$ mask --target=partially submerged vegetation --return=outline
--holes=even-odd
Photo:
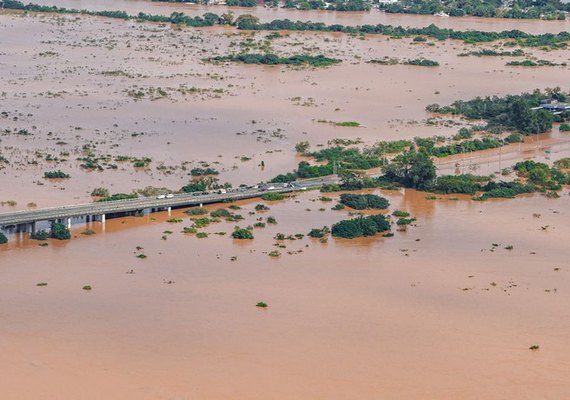
[[[275,54],[268,53],[264,54],[255,54],[248,53],[244,54],[241,54],[222,56],[209,57],[207,60],[213,62],[238,62],[246,64],[277,65],[308,65],[316,67],[327,67],[341,62],[341,60],[320,55],[315,56],[303,54],[295,55],[286,57],[282,57]]]
[[[564,63],[555,63],[551,61],[542,59],[536,60],[526,59],[528,60],[518,61],[511,61],[506,63],[507,66],[515,66],[530,67],[553,66],[565,66],[568,64]]]
[[[544,93],[539,90],[529,93],[524,93],[520,95],[511,95],[503,97],[496,96],[483,98],[479,97],[468,101],[457,101],[448,106],[442,106],[435,104],[427,106],[426,110],[433,113],[460,115],[471,120],[477,120],[481,119],[487,122],[486,130],[499,133],[505,130],[515,130],[523,134],[533,134],[545,132],[552,128],[552,123],[557,119],[562,119],[564,115],[555,117],[552,113],[539,107],[543,101],[552,100],[564,102],[569,96],[558,88],[546,90]]]
[[[53,223],[51,227],[50,236],[52,238],[59,240],[68,240],[71,238],[71,234],[69,229],[64,225],[59,223]]]
[[[385,198],[377,195],[371,194],[352,194],[346,193],[340,195],[340,203],[346,206],[356,210],[375,209],[386,209],[389,205],[389,201]]]
[[[517,0],[509,3],[499,0],[492,0],[483,2],[478,0],[466,0],[459,2],[452,0],[399,0],[392,2],[380,3],[380,8],[390,13],[423,14],[431,15],[458,16],[495,17],[499,18],[564,20],[566,17],[565,13],[570,11],[570,6],[565,2],[558,0],[547,0],[538,2],[529,0]]]
[[[397,65],[401,64],[404,65],[408,65],[428,67],[434,67],[439,66],[439,63],[436,61],[423,58],[415,59],[401,60],[397,58],[391,57],[387,57],[372,59],[366,62],[373,64],[386,65]]]
[[[257,17],[245,14],[240,16],[234,20],[232,15],[228,14],[219,15],[212,13],[206,13],[202,16],[191,17],[179,12],[175,12],[168,16],[146,14],[142,12],[135,16],[128,15],[125,11],[96,11],[69,9],[53,6],[44,6],[31,3],[27,4],[13,0],[0,0],[0,8],[40,12],[93,15],[114,18],[166,23],[196,27],[201,27],[219,25],[231,25],[243,30],[296,31],[338,32],[353,34],[379,34],[396,38],[425,36],[439,40],[453,39],[471,43],[491,42],[500,40],[504,40],[526,47],[548,47],[554,49],[567,47],[567,43],[570,39],[570,32],[561,32],[557,34],[531,34],[516,30],[498,32],[470,31],[457,31],[452,29],[440,28],[433,24],[426,27],[420,28],[385,25],[381,24],[372,25],[345,26],[340,24],[328,25],[319,22],[282,20],[276,20],[266,23],[261,23]]]
[[[61,171],[62,170],[59,170],[55,171],[49,171],[44,173],[44,178],[49,179],[65,179],[70,178],[70,175]]]
[[[482,49],[482,50],[466,52],[458,54],[458,56],[463,57],[469,56],[482,57],[502,57],[506,56],[511,57],[520,57],[525,55],[524,51],[520,49],[505,51],[499,51],[492,49]]]
[[[233,239],[246,240],[250,240],[254,239],[253,232],[252,234],[251,230],[237,227],[236,228],[232,233],[231,235]]]
[[[361,216],[357,218],[341,221],[333,225],[331,229],[331,233],[334,237],[351,239],[359,237],[373,236],[380,232],[384,232],[390,230],[390,222],[382,215],[373,215],[365,217]]]

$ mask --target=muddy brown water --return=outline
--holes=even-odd
[[[570,222],[567,191],[558,201],[536,196],[504,201],[426,200],[423,192],[382,192],[392,201],[391,209],[407,210],[418,219],[417,224],[391,238],[332,240],[324,244],[309,238],[288,242],[277,260],[264,253],[274,249],[272,237],[278,232],[294,235],[347,217],[347,211],[330,211],[331,203],[316,201],[318,192],[303,193],[295,200],[268,204],[279,224],[255,231],[255,240],[241,244],[224,235],[200,239],[179,233],[190,221],[180,210],[171,215],[185,219],[181,224],[166,223],[167,214],[108,220],[104,232],[98,222],[91,225],[97,234],[82,236],[83,225],[74,227],[74,238],[68,242],[50,241],[48,248],[23,238],[0,249],[0,332],[2,395],[11,399],[59,398],[110,399],[261,399],[269,397],[277,399],[322,398],[347,399],[399,398],[403,399],[564,398],[570,391],[567,338],[570,333],[568,239]],[[248,215],[256,201],[240,202],[246,225],[257,219]],[[204,229],[209,232],[230,231],[235,223],[219,223]],[[258,301],[269,303],[267,310],[254,307]],[[167,240],[160,240],[166,229],[172,231]],[[89,293],[80,289],[87,284],[94,288]],[[141,252],[148,256],[143,260],[134,257]],[[537,343],[539,351],[527,349]]]
[[[233,52],[250,37],[260,44],[267,33],[241,34],[230,28],[192,29],[180,30],[158,24],[142,24],[103,18],[31,14],[26,17],[9,12],[0,15],[3,83],[1,104],[8,116],[0,119],[5,130],[27,129],[33,135],[2,134],[1,152],[11,163],[1,171],[0,201],[15,200],[18,210],[33,202],[39,207],[91,201],[90,194],[94,187],[105,186],[112,192],[128,192],[150,185],[178,189],[189,181],[188,171],[204,161],[220,171],[219,180],[236,184],[257,182],[294,169],[299,160],[293,149],[295,143],[307,139],[315,150],[334,138],[361,139],[365,145],[381,140],[409,139],[417,136],[454,135],[459,127],[456,121],[427,126],[426,104],[444,104],[481,95],[502,95],[534,89],[567,85],[568,67],[516,68],[504,66],[509,57],[484,58],[458,57],[461,52],[481,48],[451,41],[416,45],[410,39],[394,40],[371,36],[363,40],[340,34],[292,33],[271,43],[276,53],[293,54],[301,51],[341,58],[344,63],[325,69],[317,69],[210,64],[202,61],[206,56]],[[402,59],[421,57],[438,60],[442,66],[435,68],[372,65],[365,61],[386,56]],[[553,130],[541,143],[553,143],[556,147],[541,147],[535,156],[544,158],[546,149],[557,159],[568,155],[566,144],[570,135]],[[91,172],[79,168],[87,144],[96,156],[108,155],[117,168]],[[568,50],[548,52],[525,49],[530,55],[562,63],[568,59]],[[149,157],[153,160],[147,169],[134,169],[131,163],[113,162],[116,156]],[[486,164],[479,169],[492,172],[512,164],[529,153]],[[60,168],[72,176],[64,182],[45,181],[43,172]],[[337,127],[327,121],[359,121],[361,128]],[[150,98],[148,90],[166,89],[165,98]],[[442,160],[442,172],[448,171],[451,160]],[[144,94],[140,100],[133,97],[139,91]],[[47,154],[59,160],[47,162]]]
[[[418,222],[391,238],[317,241],[309,238],[284,242],[287,248],[275,248],[274,235],[302,233],[347,218],[349,211],[330,211],[335,202],[321,202],[317,192],[306,192],[291,200],[269,204],[270,211],[249,216],[258,200],[240,202],[245,222],[210,224],[204,240],[180,232],[192,223],[182,211],[108,220],[104,227],[98,222],[74,225],[72,241],[49,241],[46,248],[20,234],[0,247],[0,397],[8,399],[342,399],[564,399],[570,395],[568,337],[570,333],[569,196],[566,188],[559,199],[548,199],[538,194],[512,200],[472,201],[466,196],[444,196],[432,201],[418,191],[380,192],[391,200],[390,210],[407,210]],[[2,130],[27,129],[32,135],[1,134],[0,153],[10,161],[0,172],[0,201],[17,200],[17,207],[0,206],[0,212],[25,208],[30,201],[41,207],[89,201],[91,189],[102,185],[114,192],[126,192],[149,185],[177,188],[189,181],[188,171],[202,160],[219,169],[222,181],[252,183],[292,169],[299,161],[292,148],[298,141],[309,140],[313,148],[335,138],[361,138],[367,145],[379,140],[455,134],[460,124],[426,125],[425,105],[494,94],[500,95],[567,84],[567,68],[509,69],[504,64],[508,59],[477,59],[456,57],[459,52],[480,48],[447,41],[430,46],[372,36],[362,40],[344,35],[296,33],[273,42],[277,53],[292,54],[302,47],[344,59],[341,65],[322,70],[207,64],[201,58],[234,50],[248,37],[225,28],[173,30],[169,27],[89,17],[37,15],[0,12],[0,109],[10,114],[0,119]],[[549,162],[569,155],[568,135],[555,130],[499,150],[437,160],[440,172],[492,173],[526,158]],[[118,169],[87,173],[78,166],[86,143],[96,155],[152,157],[147,170],[112,161]],[[58,2],[60,6],[169,13],[187,6],[136,1],[102,2]],[[383,18],[411,25],[437,20],[433,17],[389,16],[382,14],[306,13],[313,19],[351,20]],[[482,24],[559,31],[560,22],[438,19],[458,27]],[[363,61],[387,55],[402,58],[421,56],[440,61],[439,69],[369,65]],[[236,225],[245,226],[274,215],[279,224],[254,231],[254,241],[233,241],[228,235]],[[150,87],[173,88],[166,99],[133,99],[126,92]],[[562,62],[568,59],[568,51],[530,51],[534,56]],[[56,169],[71,173],[71,180],[44,181],[43,172]],[[318,120],[361,121],[363,128],[339,128]],[[181,95],[180,85],[207,90]],[[183,223],[166,223],[169,217],[183,218]],[[270,305],[264,310],[254,307],[261,300]],[[267,254],[276,249],[282,254],[274,260]],[[279,9],[277,15],[301,15]],[[45,154],[61,159],[47,162]],[[86,227],[97,233],[84,236]]]
[[[315,10],[307,11],[280,8],[276,9],[261,7],[250,8],[236,7],[230,7],[219,5],[206,6],[184,3],[155,2],[143,0],[37,0],[35,4],[48,5],[54,5],[60,7],[100,11],[105,10],[122,10],[132,14],[142,12],[160,15],[169,15],[173,12],[182,12],[188,15],[200,16],[207,12],[222,14],[230,11],[236,16],[243,14],[249,14],[257,16],[262,22],[269,22],[275,19],[284,19],[320,22],[331,24],[358,25],[363,24],[385,24],[397,26],[423,27],[434,24],[440,27],[461,30],[499,31],[517,29],[531,33],[556,33],[570,30],[570,21],[549,21],[502,19],[467,17],[453,18],[419,15],[390,14],[375,10],[368,12],[336,12]]]

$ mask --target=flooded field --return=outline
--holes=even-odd
[[[193,223],[183,210],[73,225],[71,241],[34,241],[25,234],[10,234],[8,243],[0,246],[0,390],[2,399],[275,400],[474,399],[558,400],[570,397],[570,309],[570,195],[565,187],[554,200],[539,193],[501,200],[475,201],[465,195],[433,196],[410,189],[371,191],[391,201],[385,215],[401,209],[418,219],[406,228],[393,224],[393,237],[318,240],[306,236],[311,229],[329,226],[352,215],[348,209],[332,210],[340,195],[306,191],[284,201],[247,200],[232,204],[244,220],[213,222],[201,229],[207,238],[181,232]],[[458,57],[460,53],[483,49],[512,49],[499,44],[471,45],[456,41],[390,39],[384,36],[297,32],[270,38],[268,32],[242,32],[226,26],[197,29],[86,16],[0,12],[0,213],[91,201],[94,188],[124,193],[151,186],[178,190],[191,180],[191,168],[214,167],[221,182],[253,184],[293,170],[302,159],[295,151],[295,143],[307,140],[315,150],[335,139],[359,140],[361,147],[388,140],[454,135],[467,121],[427,114],[425,106],[490,95],[506,95],[558,86],[567,91],[568,66],[530,68],[505,66],[513,57]],[[255,14],[263,20],[286,18],[348,24],[377,23],[490,30],[519,29],[529,32],[568,31],[569,21],[522,21],[355,13],[307,12],[258,8],[231,11]],[[526,137],[523,143],[435,160],[440,174],[495,174],[521,160],[552,161],[570,156],[570,135],[555,124],[551,132]],[[343,61],[327,68],[246,65],[208,62],[207,57],[267,48],[279,55],[323,54]],[[194,16],[228,9],[130,0],[110,1],[40,0],[35,3],[78,8],[166,14],[179,10]],[[570,51],[524,48],[527,57],[563,64],[570,61]],[[387,56],[403,60],[422,57],[440,62],[438,68],[368,63]],[[235,226],[253,226],[254,240],[233,240],[230,235]],[[68,172],[70,179],[43,179],[45,171]],[[340,121],[357,121],[361,127],[335,126]],[[277,240],[280,233],[297,239]],[[261,202],[270,210],[258,211]]]
[[[323,22],[327,24],[357,25],[362,24],[384,24],[398,26],[422,27],[434,24],[440,27],[463,30],[499,31],[517,29],[531,33],[557,33],[561,31],[570,31],[570,21],[548,21],[461,17],[445,18],[428,15],[419,15],[389,14],[375,10],[368,12],[341,12],[314,10],[277,9],[258,6],[253,8],[241,7],[229,7],[221,5],[204,6],[187,3],[156,2],[145,0],[39,0],[32,2],[37,4],[79,9],[96,10],[122,10],[132,14],[142,12],[163,15],[169,15],[173,12],[182,12],[188,15],[201,15],[208,12],[220,14],[230,11],[237,16],[243,14],[251,14],[257,16],[262,22],[269,22],[275,19],[285,19],[306,21]]]
[[[17,200],[16,209],[33,202],[39,207],[89,201],[92,188],[106,186],[113,192],[128,192],[151,185],[177,190],[189,181],[188,171],[204,162],[219,170],[221,182],[254,183],[294,169],[298,162],[293,145],[306,139],[314,147],[336,138],[353,139],[361,138],[364,144],[421,136],[454,135],[458,128],[455,121],[427,124],[426,105],[433,103],[445,104],[482,95],[501,95],[567,84],[567,66],[530,68],[504,66],[510,57],[457,57],[462,52],[491,47],[467,45],[454,41],[416,43],[409,39],[395,40],[380,36],[353,37],[341,34],[292,33],[267,41],[267,32],[247,33],[228,28],[184,29],[159,24],[126,22],[106,18],[31,14],[27,16],[6,12],[0,15],[1,71],[5,81],[2,87],[2,154],[12,165],[0,171],[4,183],[0,201]],[[325,69],[207,63],[204,58],[267,45],[279,54],[323,54],[341,59],[343,63]],[[433,68],[402,65],[379,65],[366,62],[387,56],[407,59],[422,57],[438,61],[441,66]],[[568,50],[550,51],[524,48],[527,53],[562,64],[569,60]],[[103,171],[81,169],[86,153],[108,161]],[[72,176],[64,182],[48,182],[42,179],[43,172],[57,167]],[[133,168],[133,162],[115,162],[122,157],[150,158],[144,168]],[[337,127],[327,121],[358,121],[360,128]],[[570,134],[553,132],[558,144],[565,145]],[[498,162],[489,168],[494,172],[499,166]]]

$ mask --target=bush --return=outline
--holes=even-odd
[[[4,244],[8,242],[8,238],[6,237],[4,233],[0,232],[0,244]]]
[[[99,199],[97,202],[101,202],[114,201],[121,200],[134,199],[139,197],[136,193],[129,194],[119,193],[118,194],[114,194],[110,196]]]
[[[30,238],[34,240],[46,240],[49,238],[50,234],[44,230],[40,230],[36,232],[32,234],[31,234]]]
[[[336,127],[337,126],[346,127],[359,127],[361,124],[359,122],[353,121],[342,121],[340,122],[335,122]]]
[[[416,59],[408,60],[403,64],[410,65],[419,66],[430,67],[434,67],[439,66],[439,63],[436,61],[420,58],[421,59]]]
[[[261,198],[266,201],[275,201],[282,200],[286,198],[287,197],[282,194],[278,193],[266,193],[262,195]]]
[[[523,137],[521,134],[517,133],[512,133],[512,134],[505,138],[505,142],[508,143],[518,143],[523,142]]]
[[[310,146],[309,142],[307,141],[304,141],[300,142],[295,145],[295,149],[297,153],[304,154],[307,152]]]
[[[208,210],[202,207],[195,207],[197,208],[192,208],[185,211],[186,214],[191,215],[204,215],[208,213]]]
[[[239,228],[238,228],[232,232],[232,238],[237,239],[245,239],[249,240],[254,239],[254,237],[251,231],[247,229]]]
[[[472,195],[482,190],[481,182],[486,182],[490,180],[490,177],[484,176],[479,176],[468,174],[464,174],[462,175],[447,175],[438,177],[435,182],[431,190],[434,192],[444,194],[468,194]]]
[[[212,168],[193,168],[190,172],[192,176],[196,176],[213,175],[218,175],[219,173],[218,171]]]
[[[186,185],[181,188],[182,191],[186,193],[199,192],[205,191],[208,187],[208,183],[205,180],[201,179],[199,180],[193,181]]]
[[[404,218],[409,217],[410,214],[407,212],[399,210],[395,210],[392,214],[393,215],[396,217],[400,218]]]
[[[325,226],[326,227],[324,227],[320,229],[315,228],[311,230],[308,234],[309,237],[316,238],[322,238],[329,234],[330,232],[329,228]]]
[[[354,219],[341,221],[333,225],[331,231],[334,237],[353,239],[352,238],[367,236],[372,236],[379,232],[389,231],[390,227],[390,224],[386,218],[382,215],[374,215],[366,217],[361,217]]]
[[[560,131],[566,132],[570,131],[570,124],[566,123],[562,123],[559,128]]]
[[[69,229],[64,225],[59,223],[53,223],[51,227],[51,231],[50,234],[51,238],[57,239],[60,240],[68,240],[71,238],[71,234]]]
[[[197,218],[193,219],[194,227],[197,228],[202,228],[207,226],[212,222],[209,218],[205,217],[201,217],[203,218]]]
[[[56,170],[58,171],[54,171],[46,172],[44,174],[44,178],[49,179],[63,179],[70,178],[70,175],[65,173],[60,170]]]
[[[214,218],[227,218],[231,216],[232,214],[226,209],[221,208],[210,213],[210,216]]]
[[[527,193],[531,193],[535,191],[535,187],[531,185],[527,185],[517,182],[499,182],[490,182],[483,187],[484,194],[479,197],[475,200],[486,200],[490,198],[513,198],[520,194]]]
[[[372,209],[385,209],[389,207],[389,202],[387,199],[377,195],[369,194],[360,195],[354,194],[342,194],[340,197],[340,203],[344,205],[352,208],[357,210]]]
[[[108,189],[103,187],[99,187],[92,190],[94,191],[91,192],[91,196],[96,197],[109,197],[110,195],[110,193]]]

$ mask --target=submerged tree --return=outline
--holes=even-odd
[[[412,188],[423,189],[428,188],[433,182],[436,177],[436,169],[434,163],[426,152],[422,150],[417,151],[413,148],[395,157],[384,169],[386,179],[399,183],[406,187]]]

